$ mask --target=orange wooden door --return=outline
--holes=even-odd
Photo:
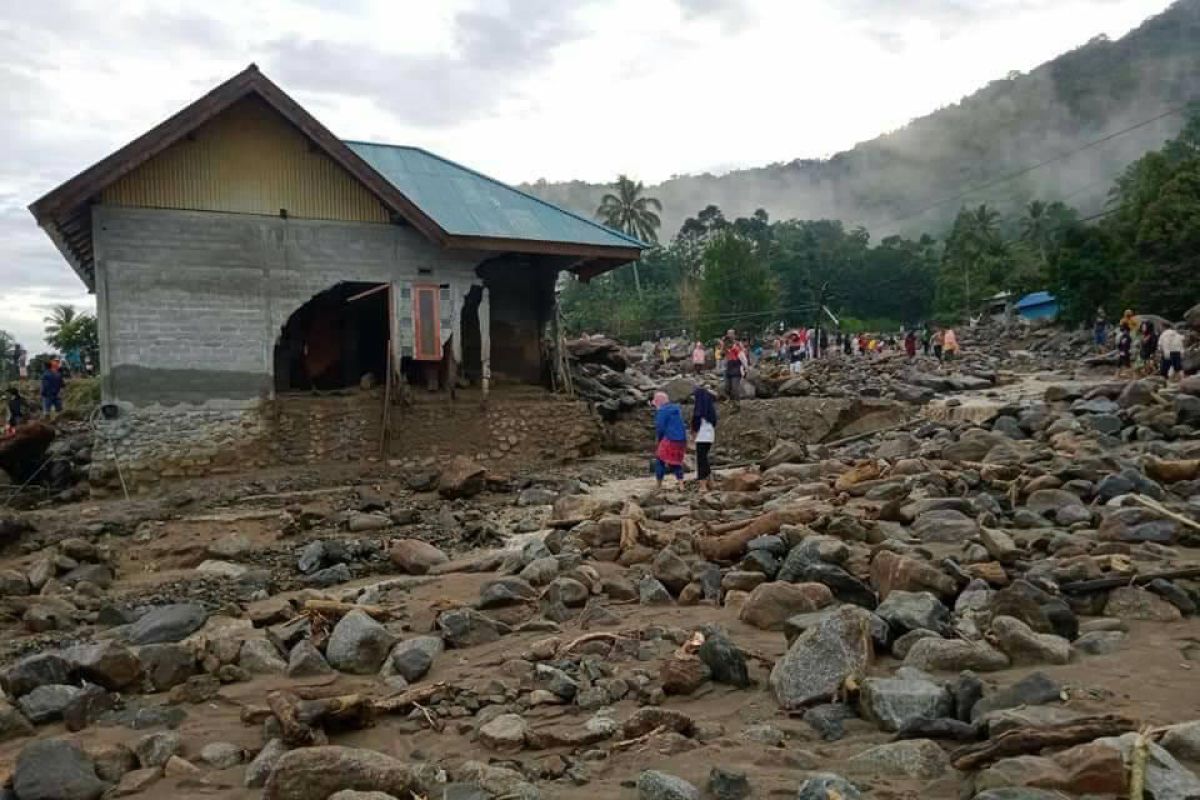
[[[420,361],[439,361],[443,358],[442,340],[440,328],[441,321],[440,304],[440,287],[434,283],[430,285],[416,285],[412,287],[413,308],[414,342],[413,359]]]

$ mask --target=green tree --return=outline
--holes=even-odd
[[[49,315],[45,317],[45,341],[61,353],[78,350],[81,356],[88,355],[95,361],[98,353],[98,334],[96,317],[92,314],[79,313],[74,306],[63,304],[52,307]]]
[[[658,230],[662,224],[659,215],[663,205],[655,198],[644,196],[644,184],[640,181],[633,181],[622,173],[613,186],[615,192],[606,193],[602,198],[595,215],[608,226],[652,244],[658,242]],[[636,261],[632,267],[637,291],[641,292],[641,283]]]
[[[777,308],[777,289],[771,273],[756,250],[753,242],[731,231],[724,231],[711,240],[704,252],[704,273],[699,295],[702,318],[700,327],[703,337],[717,336],[726,329],[757,330],[770,321]]]

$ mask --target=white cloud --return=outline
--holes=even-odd
[[[172,0],[44,0],[7,6],[0,27],[0,144],[0,326],[40,345],[40,306],[59,301],[85,301],[80,284],[23,207],[254,60],[340,136],[417,144],[513,182],[542,178],[604,180],[624,171],[651,182],[676,174],[829,155],[960,98],[1010,70],[1027,70],[1103,32],[1116,37],[1167,6],[1167,0],[876,0],[586,0],[442,0],[436,3],[396,3],[389,0],[215,0],[202,4]]]

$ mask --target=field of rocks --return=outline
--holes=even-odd
[[[176,484],[153,496],[0,510],[0,798],[55,800],[219,798],[284,800],[483,800],[487,798],[714,798],[1045,800],[1076,797],[1200,798],[1200,378],[1113,380],[1105,365],[1079,366],[1077,341],[1046,335],[1018,347],[967,341],[968,358],[951,368],[926,359],[814,364],[799,379],[759,370],[759,396],[735,411],[722,402],[717,447],[728,451],[716,490],[655,485],[644,476],[653,426],[642,395],[677,378],[666,366],[635,373],[614,367],[612,348],[577,369],[605,415],[646,436],[644,453],[612,454],[539,472],[501,476],[460,457],[435,470],[406,472],[381,464],[298,470]],[[900,403],[881,433],[831,425],[807,442],[750,429],[784,398],[840,394]]]

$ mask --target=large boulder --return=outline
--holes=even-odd
[[[859,697],[859,707],[864,717],[874,722],[887,731],[897,731],[918,719],[936,719],[953,716],[953,699],[947,690],[931,681],[915,679],[883,678],[868,678],[863,681]]]
[[[416,539],[401,539],[394,542],[390,551],[390,559],[394,566],[408,574],[415,575],[423,575],[429,572],[433,567],[445,563],[449,560],[446,554],[436,547],[426,542]]]
[[[775,582],[761,584],[752,591],[741,607],[738,619],[762,630],[782,630],[784,622],[794,614],[814,612],[833,603],[833,594],[827,586],[817,583],[803,583],[797,584]]]
[[[373,750],[336,746],[321,746],[292,750],[278,759],[266,783],[262,800],[326,800],[334,793],[346,789],[383,792],[398,797],[431,796],[433,787],[421,771],[400,760]]]
[[[201,628],[207,620],[207,611],[199,603],[179,603],[154,608],[141,617],[128,628],[127,638],[130,643],[136,645],[177,642],[182,640]]]
[[[332,631],[326,649],[326,659],[336,669],[354,674],[372,674],[376,673],[396,641],[396,637],[362,610],[354,610],[342,617]]]
[[[926,671],[945,671],[958,672],[963,670],[994,671],[1007,668],[1010,664],[1007,656],[986,643],[955,639],[951,640],[931,637],[918,640],[911,648],[905,658],[905,664]]]
[[[24,747],[17,757],[13,779],[13,789],[17,798],[21,800],[97,800],[109,786],[96,775],[94,764],[77,744],[62,739],[45,739],[31,742]]]
[[[885,777],[931,779],[941,777],[950,767],[949,757],[936,742],[926,739],[916,739],[883,744],[869,749],[851,758],[846,764],[850,773]]]
[[[873,658],[871,631],[872,614],[856,606],[842,606],[815,626],[797,637],[783,657],[776,662],[770,674],[769,683],[780,706],[787,710],[795,710],[829,698],[840,692],[848,678],[860,679]]]
[[[142,675],[142,664],[137,655],[131,650],[111,641],[98,643],[78,645],[67,650],[62,654],[72,666],[72,671],[83,679],[115,691],[123,690],[139,682]]]
[[[950,621],[950,611],[936,596],[929,592],[910,592],[897,590],[891,592],[875,611],[876,615],[885,620],[897,635],[920,629],[939,632],[943,632],[948,629]]]

